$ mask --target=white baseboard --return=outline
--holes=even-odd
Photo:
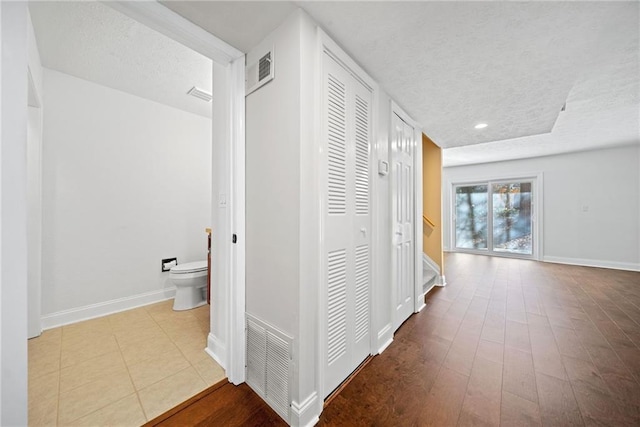
[[[377,354],[381,354],[393,341],[393,335],[392,326],[389,322],[383,329],[378,332],[378,338],[377,342],[378,352]]]
[[[445,275],[440,275],[436,277],[438,278],[434,284],[436,286],[443,287],[447,285]]]
[[[108,315],[174,298],[175,294],[175,287],[171,287],[160,290],[145,293],[81,307],[65,310],[42,316],[41,319],[42,329],[45,330],[78,322]]]
[[[640,271],[640,263],[628,263],[612,261],[597,260],[572,258],[548,256],[543,256],[543,262],[573,265],[582,266],[603,268],[621,270],[636,271]]]
[[[319,422],[319,416],[323,406],[318,403],[318,396],[315,391],[302,402],[298,403],[292,400],[291,409],[291,414],[292,416],[291,425],[298,427],[311,427]]]
[[[226,346],[215,336],[209,332],[207,340],[207,348],[205,349],[206,353],[210,355],[225,371],[227,370],[226,363]]]
[[[425,296],[437,286],[436,282],[438,281],[434,281],[434,283],[426,290],[425,295]]]

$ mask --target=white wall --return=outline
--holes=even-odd
[[[26,179],[27,79],[27,11],[25,2],[0,2],[0,213],[0,426],[27,426],[27,222]]]
[[[390,344],[395,331],[393,327],[393,299],[391,271],[392,247],[392,236],[390,175],[379,176],[377,168],[379,160],[384,160],[391,166],[390,133],[391,99],[384,91],[380,90],[378,98],[378,114],[376,138],[372,175],[375,181],[374,190],[376,194],[374,210],[376,219],[375,230],[377,238],[375,243],[374,284],[375,299],[377,306],[373,308],[374,335],[376,333],[376,348],[380,351]]]
[[[27,239],[28,291],[28,337],[32,338],[41,334],[41,288],[42,266],[42,168],[41,160],[42,146],[42,108],[28,107],[27,146]]]
[[[41,63],[40,56],[35,35],[35,31],[31,19],[30,15],[29,13],[27,22],[28,28],[27,38],[28,44],[28,66],[35,89],[38,96],[41,98],[43,90],[43,69]]]
[[[309,69],[315,49],[315,26],[301,11],[290,15],[284,23],[247,54],[247,64],[251,65],[273,47],[275,76],[272,81],[246,97],[246,312],[292,338],[293,350],[293,374],[290,386],[293,407],[291,424],[296,425],[306,424],[297,408],[301,402],[307,401],[317,389],[316,367],[318,342],[315,332],[317,325],[317,304],[311,305],[308,301],[317,301],[318,284],[317,279],[317,246],[312,243],[317,230],[315,206],[318,202],[315,189],[314,170],[305,165],[313,164],[313,70]]]
[[[171,284],[168,273],[161,273],[161,258],[177,257],[180,263],[206,259],[206,236],[203,228],[209,225],[211,206],[211,120],[45,68],[44,76],[43,175],[43,327],[68,319],[68,314],[60,311],[70,310],[80,316],[96,312],[82,308],[125,298],[117,307],[140,303],[170,295]],[[145,298],[132,298],[144,294]]]
[[[445,223],[444,234],[445,250],[451,250],[451,210],[450,193],[452,182],[488,178],[529,176],[539,172],[543,172],[543,252],[542,259],[547,261],[615,268],[640,270],[640,171],[640,145],[634,145],[603,150],[581,152],[545,157],[485,164],[444,168],[443,173],[443,206]]]
[[[33,26],[28,14],[28,32],[27,36],[28,48],[28,65],[29,81],[28,96],[29,100],[27,138],[27,245],[28,283],[28,338],[41,335],[41,304],[42,240],[42,167],[41,163],[42,143],[42,115],[43,71]]]
[[[246,312],[293,337],[297,335],[299,279],[300,187],[300,44],[298,20],[290,18],[247,55],[247,64],[251,65],[273,46],[274,50],[275,79],[248,95],[246,99],[246,281]]]

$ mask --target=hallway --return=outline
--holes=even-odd
[[[403,426],[498,425],[613,425],[640,425],[640,273],[582,267],[462,254],[447,254],[445,260],[448,286],[434,289],[427,297],[427,307],[402,325],[389,348],[370,362],[323,411],[319,425]],[[164,421],[164,425],[196,424],[207,419],[205,414],[216,411],[215,401],[225,401],[223,394],[234,388],[222,387],[203,399],[198,412],[198,400]],[[252,413],[251,424],[277,424],[273,412],[265,405],[258,411],[254,407],[245,409]],[[244,413],[243,403],[227,406],[228,420],[234,419],[233,413]]]
[[[365,425],[564,425],[639,425],[640,417],[640,273],[541,263],[531,261],[460,254],[448,254],[445,261],[448,287],[435,289],[428,296],[426,309],[409,319],[398,331],[393,344],[381,355],[375,358],[324,411],[321,424],[332,425],[356,422]]]

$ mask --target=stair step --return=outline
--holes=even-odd
[[[436,277],[437,275],[437,273],[432,270],[423,269],[423,283],[426,283],[430,281]]]

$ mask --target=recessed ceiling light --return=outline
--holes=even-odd
[[[480,123],[476,125],[475,124],[475,129],[482,129],[487,127],[488,125],[485,123]]]

